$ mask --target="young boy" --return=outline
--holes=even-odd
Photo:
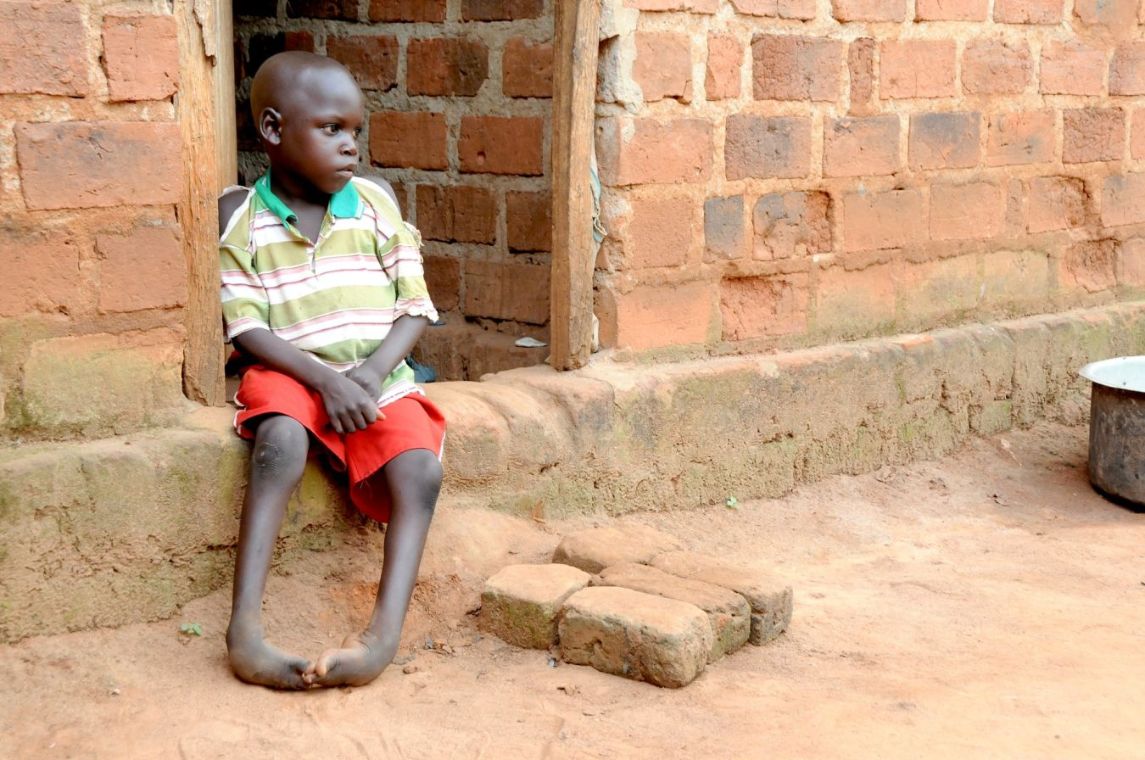
[[[445,427],[441,414],[418,389],[404,358],[436,314],[425,288],[417,231],[403,223],[391,190],[353,176],[358,160],[356,141],[364,119],[364,100],[352,76],[339,63],[310,53],[290,52],[271,57],[254,76],[250,103],[271,169],[249,189],[231,189],[219,200],[222,309],[228,338],[252,365],[243,374],[237,397],[236,431],[254,441],[248,488],[242,512],[227,646],[233,671],[243,681],[283,689],[365,684],[377,677],[394,657],[442,479],[440,459]],[[338,469],[348,470],[352,503],[367,516],[388,523],[380,582],[370,624],[312,662],[274,648],[264,640],[260,611],[272,554],[288,500],[300,479],[312,444],[326,453]]]

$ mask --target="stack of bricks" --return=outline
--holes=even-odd
[[[0,1],[0,228],[4,283],[0,291],[0,437],[54,438],[122,432],[171,419],[183,406],[182,377],[185,309],[188,299],[187,268],[178,211],[185,198],[182,128],[174,99],[180,85],[178,23],[166,4],[133,6],[5,0]]]
[[[708,351],[772,350],[1070,308],[1141,296],[1145,286],[1145,8],[1136,0],[719,0],[604,0],[596,137],[603,184],[606,238],[596,277],[598,314],[604,344],[643,351],[688,345]]]
[[[549,315],[550,187],[548,164],[552,83],[552,9],[545,0],[239,0],[235,4],[237,81],[241,180],[249,184],[263,170],[248,104],[250,79],[264,59],[284,49],[323,53],[346,64],[365,92],[369,119],[361,139],[364,175],[379,174],[392,183],[407,216],[422,230],[429,289],[448,326],[428,333],[419,347],[422,359],[436,368],[442,379],[474,378],[485,372],[538,363],[547,355],[544,349],[513,347],[515,338],[525,335],[546,339]]]
[[[689,684],[710,664],[750,643],[759,647],[772,641],[788,629],[792,613],[792,589],[768,573],[683,549],[674,538],[644,526],[593,528],[563,537],[549,565],[510,565],[488,579],[482,596],[481,627],[515,646],[554,651],[567,663],[591,666],[600,671],[674,688]]]

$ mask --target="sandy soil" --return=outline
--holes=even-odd
[[[0,677],[8,687],[0,705],[0,756],[20,758],[630,758],[1139,758],[1145,755],[1145,519],[1092,493],[1085,478],[1086,430],[1044,426],[975,443],[948,459],[826,481],[780,500],[625,517],[675,534],[693,548],[745,561],[764,560],[791,579],[797,599],[790,633],[769,647],[748,647],[712,666],[689,688],[666,691],[571,665],[551,667],[546,653],[516,650],[478,632],[473,614],[482,575],[504,562],[540,560],[562,533],[593,523],[590,519],[543,524],[480,513],[444,512],[407,627],[401,660],[367,688],[280,694],[236,682],[226,668],[223,640],[228,601],[225,591],[194,602],[172,621],[29,640],[0,650]],[[345,548],[293,562],[294,575],[272,577],[266,619],[273,641],[305,653],[316,653],[366,616],[373,592],[375,559],[352,539]],[[200,623],[203,637],[180,635],[184,622]]]

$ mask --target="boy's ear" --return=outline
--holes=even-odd
[[[258,125],[258,131],[262,140],[271,145],[278,145],[281,141],[282,116],[276,109],[269,107],[264,108],[259,116]]]

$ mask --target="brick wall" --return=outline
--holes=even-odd
[[[181,131],[173,98],[180,86],[179,49],[176,22],[167,3],[118,5],[0,0],[0,268],[5,283],[0,288],[0,439],[106,434],[164,422],[181,409],[185,305],[188,299],[187,269],[177,208],[185,196]]]
[[[360,141],[364,175],[377,174],[392,182],[407,215],[422,231],[429,288],[448,325],[430,330],[419,347],[421,358],[435,367],[443,378],[476,378],[480,373],[544,361],[546,350],[514,348],[514,338],[525,335],[546,339],[549,315],[550,185],[548,160],[552,81],[552,0],[235,0],[236,64],[239,125],[240,170],[244,182],[254,181],[263,168],[247,100],[251,77],[263,60],[282,49],[304,49],[336,57],[354,73],[366,96],[370,118]]]
[[[916,330],[1004,316],[1054,311],[1145,295],[1145,9],[1135,0],[785,0],[604,0],[596,136],[609,234],[598,261],[596,306],[605,345],[643,351],[686,345],[718,351],[757,350]]]

